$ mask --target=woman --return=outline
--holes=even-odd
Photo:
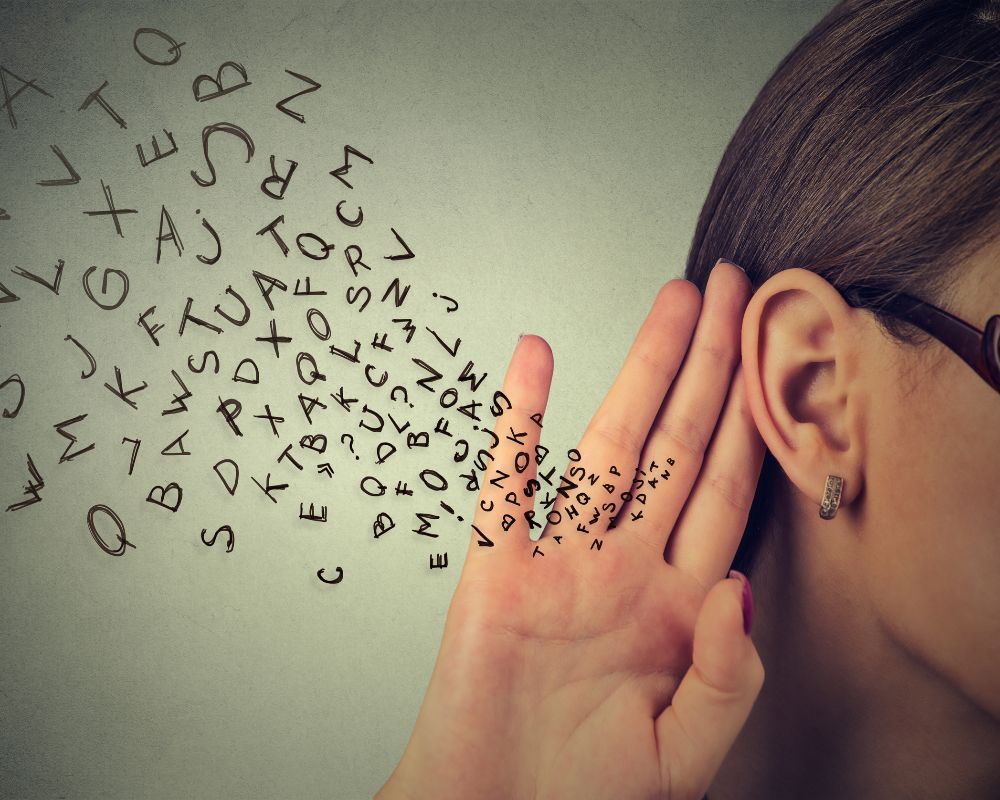
[[[377,798],[700,798],[938,798],[1000,798],[1000,384],[1000,296],[1000,6],[996,1],[884,0],[838,4],[782,61],[751,107],[726,150],[698,223],[684,278],[662,286],[619,374],[563,474],[580,485],[534,511],[545,522],[542,537],[523,511],[548,489],[534,455],[551,378],[552,354],[540,337],[522,337],[508,367],[503,390],[513,406],[498,417],[463,573],[449,611],[439,657],[407,750]],[[596,474],[592,501],[583,509],[580,477]],[[598,499],[622,499],[614,511],[593,515]],[[753,579],[755,607],[746,602],[741,573]],[[722,253],[746,270],[714,262]]]

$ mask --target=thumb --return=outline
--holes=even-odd
[[[731,570],[728,578],[718,582],[707,594],[696,621],[693,642],[693,662],[678,687],[669,706],[655,719],[663,785],[668,788],[670,800],[701,799],[746,721],[762,687],[764,676],[763,665],[749,635],[744,632],[744,619],[748,630],[752,616],[752,596],[748,579],[736,570]]]

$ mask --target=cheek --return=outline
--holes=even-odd
[[[899,642],[987,707],[1000,714],[1000,675],[995,668],[1000,659],[1000,581],[995,580],[1000,566],[1000,397],[974,375],[959,374],[950,363],[904,398],[897,390],[888,390],[874,410],[866,456],[865,530],[861,531],[863,566],[874,605]]]

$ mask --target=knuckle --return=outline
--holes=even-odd
[[[698,354],[708,360],[714,363],[728,363],[733,357],[733,353],[731,349],[713,338],[698,344],[697,350]]]
[[[691,417],[684,415],[669,416],[659,425],[659,430],[676,443],[691,456],[703,456],[707,446],[707,438],[699,426]]]
[[[725,685],[715,678],[710,676],[693,663],[692,668],[697,674],[699,679],[710,694],[714,696],[714,701],[723,704],[740,702],[744,696],[746,691],[743,685],[737,682],[739,680],[735,674],[731,676],[727,675],[727,679],[735,680],[731,685]]]
[[[593,429],[593,433],[607,440],[615,446],[629,453],[637,453],[642,443],[634,430],[623,424],[616,424],[600,423]]]
[[[636,359],[649,367],[651,371],[658,374],[663,373],[668,371],[668,366],[665,360],[649,350],[636,350],[635,357]]]
[[[734,510],[741,513],[748,513],[753,498],[743,481],[729,473],[714,473],[708,478],[708,482],[715,492],[719,496]]]

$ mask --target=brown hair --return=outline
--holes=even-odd
[[[865,0],[837,4],[781,61],[750,107],[726,148],[698,220],[684,275],[704,292],[710,270],[720,256],[742,265],[755,287],[791,265],[816,272],[848,298],[851,284],[866,284],[883,290],[882,300],[901,291],[948,309],[955,272],[966,258],[997,236],[1000,209],[1000,0]],[[769,520],[785,508],[779,504],[788,479],[768,450],[743,538],[731,566],[749,575]],[[879,301],[868,303],[883,331],[899,343],[918,348],[933,340],[919,328],[878,312]]]

